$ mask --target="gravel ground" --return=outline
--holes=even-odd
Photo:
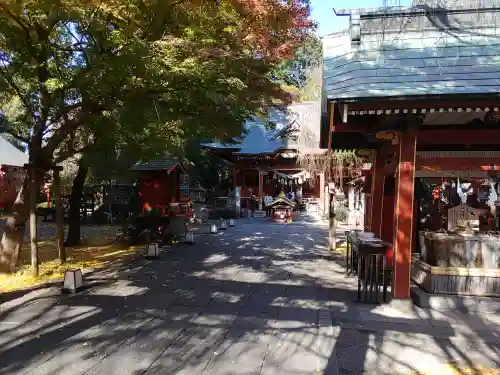
[[[81,234],[90,239],[91,238],[99,237],[101,239],[110,240],[116,237],[116,232],[122,227],[119,225],[81,225]],[[38,235],[39,241],[48,241],[56,239],[57,229],[55,223],[44,222],[41,218],[38,222]],[[28,242],[29,236],[29,223],[26,228],[24,240]],[[0,219],[0,236],[3,232],[2,228],[5,224],[5,220]],[[67,233],[68,227],[66,224],[65,229],[65,236]]]

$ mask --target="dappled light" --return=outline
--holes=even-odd
[[[73,374],[113,374],[148,375],[162,373],[190,375],[279,374],[346,374],[359,373],[382,374],[431,374],[452,364],[461,367],[494,367],[499,357],[500,320],[494,316],[430,311],[415,307],[413,311],[404,313],[386,305],[375,306],[356,303],[356,280],[344,277],[343,255],[328,251],[326,244],[327,226],[298,220],[292,225],[271,224],[257,219],[242,219],[237,223],[241,231],[227,231],[223,237],[206,234],[196,246],[176,246],[163,253],[159,259],[121,266],[120,271],[100,278],[103,284],[69,298],[51,295],[34,297],[24,303],[6,302],[0,313],[0,374],[57,374],[69,370]],[[234,245],[248,244],[240,249]]]

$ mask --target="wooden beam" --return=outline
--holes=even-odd
[[[473,145],[488,145],[495,144],[500,142],[500,130],[454,130],[452,126],[450,129],[444,130],[430,130],[420,129],[418,132],[418,145],[432,145],[436,144],[445,145],[455,144],[460,145],[468,144]]]

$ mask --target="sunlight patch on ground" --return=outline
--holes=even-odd
[[[133,247],[121,248],[117,245],[103,245],[83,246],[66,249],[67,257],[67,263],[63,265],[59,263],[57,247],[55,241],[44,241],[39,243],[39,277],[35,278],[31,276],[30,255],[29,246],[24,246],[20,254],[20,268],[13,274],[0,274],[0,292],[7,292],[21,289],[52,281],[62,280],[67,269],[76,268],[86,269],[87,268],[102,268],[114,263],[122,261],[130,257],[144,248],[142,247]]]
[[[334,249],[331,250],[332,252],[340,254],[344,254],[346,252],[347,248],[347,244],[344,243],[344,244],[339,245]]]
[[[410,375],[500,375],[500,369],[495,369],[479,367],[475,368],[466,368],[462,369],[457,367],[453,365],[447,364],[438,369],[434,371],[426,372],[425,373],[415,372],[410,373]]]

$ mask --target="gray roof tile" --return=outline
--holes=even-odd
[[[178,159],[170,156],[160,158],[156,159],[143,163],[138,163],[131,167],[131,170],[136,171],[160,171],[162,170],[167,171],[171,169],[180,163]]]
[[[332,99],[346,99],[377,96],[384,97],[413,95],[472,94],[500,93],[500,9],[481,12],[475,10],[459,13],[451,11],[424,11],[420,9],[412,9],[410,13],[388,16],[379,9],[379,13],[372,11],[372,16],[360,17],[361,40],[358,44],[352,42],[350,32],[338,33],[323,38],[324,48],[324,86],[328,97]],[[462,0],[460,7],[469,9],[467,3]]]

